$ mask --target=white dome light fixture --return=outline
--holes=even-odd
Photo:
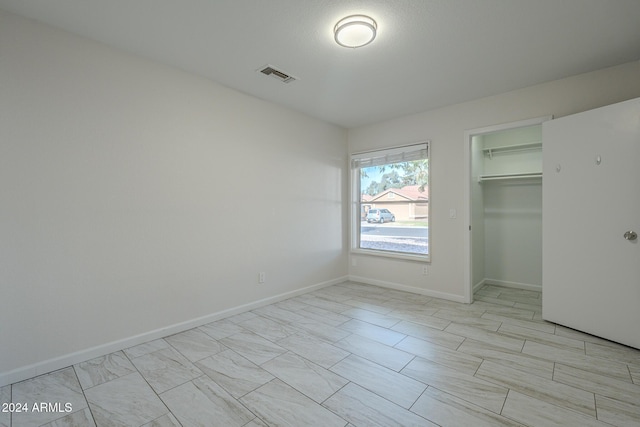
[[[340,20],[334,28],[334,35],[336,43],[344,47],[353,48],[361,47],[369,44],[375,39],[377,31],[377,24],[375,20],[365,15],[350,15]]]

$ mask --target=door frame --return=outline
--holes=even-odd
[[[464,185],[464,198],[465,204],[464,213],[466,230],[464,240],[464,303],[473,303],[473,297],[472,268],[473,263],[472,244],[471,221],[472,204],[471,201],[471,182],[472,172],[471,153],[472,137],[479,136],[507,130],[537,125],[540,125],[546,121],[553,119],[553,115],[548,115],[529,119],[477,128],[465,131],[464,138],[464,160],[465,164]]]

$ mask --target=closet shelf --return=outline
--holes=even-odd
[[[505,146],[491,148],[485,148],[482,150],[485,156],[487,156],[492,159],[494,154],[501,153],[511,153],[523,151],[542,150],[542,142],[534,142],[530,143]]]
[[[535,172],[531,173],[518,173],[504,174],[482,175],[478,176],[478,182],[481,183],[485,181],[501,180],[524,179],[538,178],[542,178],[542,172]]]

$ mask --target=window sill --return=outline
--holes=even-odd
[[[352,248],[350,253],[354,255],[359,255],[374,256],[394,259],[398,259],[408,261],[423,262],[430,263],[430,255],[419,255],[415,254],[403,253],[388,252],[377,250],[372,250],[356,248]]]

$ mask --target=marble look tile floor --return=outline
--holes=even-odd
[[[558,426],[640,426],[640,351],[541,320],[541,292],[486,285],[475,294],[476,302],[466,305],[353,282],[346,282],[68,367],[64,369],[0,388],[0,403],[29,406],[26,413],[0,412],[0,427],[65,427],[288,426]],[[37,401],[59,406],[40,412],[32,410]]]

